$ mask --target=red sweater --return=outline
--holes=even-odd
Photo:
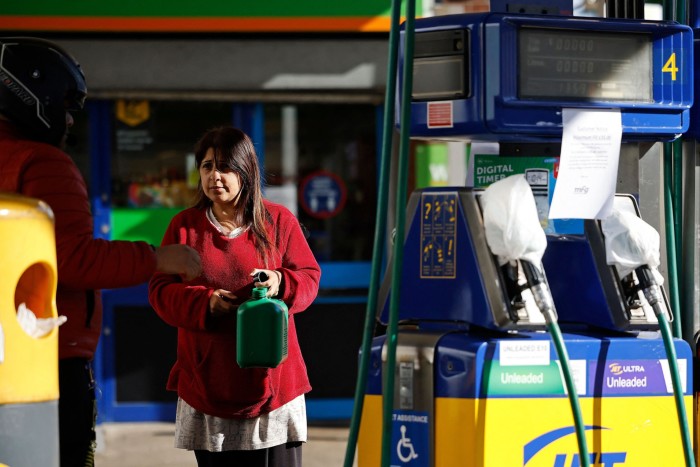
[[[174,391],[191,406],[204,413],[225,418],[252,418],[272,411],[311,389],[296,334],[293,314],[305,310],[316,298],[320,277],[320,269],[294,215],[282,206],[265,200],[265,206],[272,217],[271,234],[280,253],[266,267],[257,259],[250,230],[233,239],[222,235],[207,219],[205,210],[190,208],[173,217],[164,237],[162,245],[178,243],[190,245],[200,253],[203,271],[200,277],[190,282],[182,282],[179,276],[156,273],[149,283],[149,297],[151,304],[163,320],[178,329],[177,359],[171,371],[167,388]],[[209,301],[214,289],[230,290],[242,302],[251,297],[253,279],[250,274],[254,268],[279,270],[282,275],[281,289],[277,297],[285,302],[289,309],[288,342],[288,358],[275,369],[252,368],[242,369],[236,364],[236,314],[215,318],[210,318]]]
[[[86,185],[76,165],[67,154],[53,146],[24,139],[16,129],[8,122],[0,120],[0,191],[12,192],[43,200],[51,207],[55,218],[55,238],[57,250],[57,285],[56,300],[58,314],[67,316],[68,320],[59,329],[59,358],[75,357],[92,358],[101,332],[102,313],[100,295],[97,289],[133,286],[148,280],[156,266],[156,257],[150,246],[144,242],[107,241],[93,238],[93,222]]]

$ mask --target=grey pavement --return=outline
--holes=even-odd
[[[130,423],[105,423],[98,425],[98,444],[95,462],[96,467],[196,467],[194,453],[172,447],[174,440],[174,423],[146,422]],[[308,441],[303,448],[303,467],[338,467],[343,466],[349,429],[345,427],[330,427],[308,426]]]

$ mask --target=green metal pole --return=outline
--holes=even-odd
[[[680,282],[682,262],[682,232],[683,216],[682,209],[683,205],[682,194],[682,175],[683,171],[682,164],[682,140],[679,138],[672,143],[673,151],[673,182],[671,186],[673,195],[673,222],[676,260],[675,265],[675,280],[674,284],[677,302],[676,315],[672,325],[673,336],[677,338],[682,338],[682,322],[684,319],[684,314],[681,306],[680,293]]]
[[[675,17],[677,11],[676,10],[675,2],[672,0],[668,1],[664,0],[663,3],[663,18],[667,20],[673,20]]]
[[[674,19],[678,22],[682,24],[687,24],[687,4],[685,0],[677,0],[675,3],[676,8],[675,11],[675,15]]]
[[[683,179],[685,175],[684,166],[684,153],[683,138],[678,138],[674,143],[674,182],[673,189],[675,193],[674,200],[674,226],[676,230],[677,276],[678,309],[676,313],[679,317],[679,322],[673,322],[673,333],[675,337],[684,338],[694,348],[693,338],[695,322],[695,314],[693,297],[695,288],[692,279],[692,273],[695,261],[692,247],[687,249],[685,242],[689,242],[688,247],[694,244],[694,235],[685,233],[685,225],[689,222],[684,212],[683,196]],[[679,23],[688,25],[689,19],[687,0],[676,0],[676,14],[675,18]],[[694,212],[690,217],[691,226],[694,226],[696,222]],[[686,186],[686,190],[690,193],[694,192],[692,183]],[[687,271],[691,271],[691,277],[686,277]]]
[[[398,336],[398,310],[401,295],[400,291],[403,256],[408,170],[408,161],[410,145],[410,117],[413,75],[413,62],[415,10],[415,0],[406,0],[406,15],[404,39],[404,57],[401,101],[399,157],[397,175],[396,216],[396,234],[393,249],[393,262],[389,319],[386,341],[387,351],[387,361],[384,374],[383,395],[382,460],[381,467],[389,467],[391,459],[392,435],[392,423],[397,340]]]
[[[360,355],[360,362],[355,392],[353,411],[343,467],[352,467],[354,460],[363,406],[376,313],[378,291],[381,274],[381,267],[384,254],[384,243],[386,238],[389,180],[393,137],[395,97],[395,85],[397,77],[398,58],[398,44],[400,20],[401,0],[392,0],[386,87],[383,121],[382,148],[375,229],[372,262],[364,329]]]
[[[680,310],[678,288],[678,275],[676,245],[676,238],[674,217],[673,180],[673,147],[672,143],[664,143],[663,149],[664,171],[664,210],[666,237],[668,280],[668,287],[670,304],[673,315],[673,333],[674,337],[680,337],[681,333]]]

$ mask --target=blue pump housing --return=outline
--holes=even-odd
[[[693,36],[691,28],[674,22],[493,13],[480,13],[431,17],[416,20],[410,133],[415,138],[448,139],[460,138],[497,141],[549,141],[562,139],[562,108],[617,109],[621,111],[623,141],[654,141],[673,140],[688,129],[690,108],[693,102]],[[399,75],[397,89],[401,94],[402,70]],[[403,64],[404,54],[402,43],[399,59]],[[397,98],[397,126],[400,102]]]
[[[575,234],[547,234],[547,247],[543,256],[542,263],[547,274],[549,287],[556,307],[559,325],[564,329],[574,327],[621,331],[658,330],[658,322],[653,313],[644,308],[645,302],[640,299],[634,283],[636,280],[633,272],[627,279],[620,277],[615,267],[607,264],[605,240],[598,220],[583,220],[583,232]],[[626,209],[639,215],[639,211],[635,200],[631,195],[618,194],[615,198],[615,206],[619,209]],[[664,289],[660,287],[665,301],[667,302]],[[671,308],[665,303],[667,311]]]
[[[545,323],[515,309],[508,294],[504,275],[487,244],[478,197],[479,191],[463,187],[446,187],[418,190],[412,193],[408,202],[398,312],[400,321],[419,321],[425,325],[430,322],[449,322],[495,330],[514,329],[544,329]],[[387,324],[391,294],[391,268],[379,292],[380,321]]]

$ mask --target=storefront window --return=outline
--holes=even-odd
[[[117,100],[114,104],[115,118],[112,165],[112,202],[115,207],[150,208],[170,208],[191,206],[197,178],[188,180],[188,174],[195,173],[193,151],[194,144],[205,131],[213,126],[231,124],[231,103]]]
[[[266,132],[265,155],[266,196],[274,200],[277,194],[280,201],[290,203],[309,234],[309,242],[318,261],[371,261],[376,207],[377,162],[376,139],[376,107],[369,105],[340,105],[302,104],[296,105],[269,105],[265,107]]]
[[[285,205],[296,215],[308,232],[309,243],[319,261],[371,261],[376,207],[377,162],[376,143],[376,107],[372,105],[306,104],[265,104],[264,109],[264,141],[254,141],[263,162],[264,194],[267,198]],[[170,218],[183,208],[191,206],[198,180],[193,151],[194,144],[208,128],[231,123],[232,103],[143,101],[115,101],[112,170],[112,238],[159,242]]]

